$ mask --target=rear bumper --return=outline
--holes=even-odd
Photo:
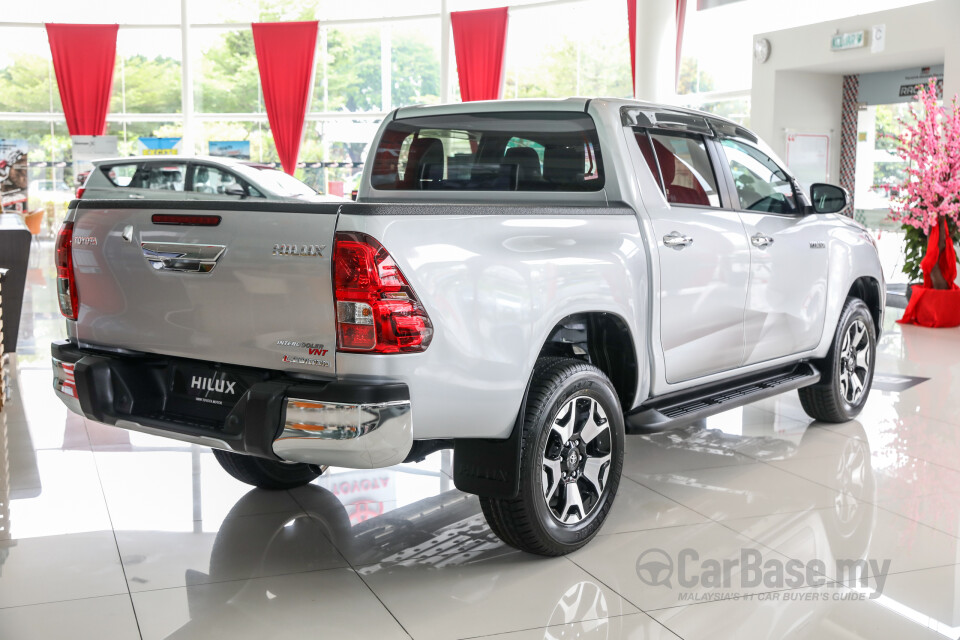
[[[403,462],[413,443],[411,402],[407,385],[394,383],[370,384],[335,381],[309,381],[287,377],[278,372],[220,365],[144,354],[132,355],[81,350],[71,342],[52,343],[54,391],[69,409],[92,420],[131,430],[240,453],[284,461],[357,468],[379,468]],[[212,366],[246,382],[247,389],[222,419],[193,418],[171,412],[171,376],[175,366]]]

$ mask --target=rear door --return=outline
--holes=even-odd
[[[652,223],[659,261],[660,344],[662,349],[666,381],[672,384],[739,367],[744,350],[743,315],[747,292],[750,254],[742,221],[718,187],[716,159],[702,134],[635,127],[632,136],[660,187],[663,198],[644,195],[644,203]]]
[[[330,260],[339,205],[250,202],[134,202],[127,208],[107,208],[102,201],[82,201],[76,215],[73,253],[80,304],[76,335],[82,344],[99,347],[114,347],[200,360],[333,376],[336,338]]]

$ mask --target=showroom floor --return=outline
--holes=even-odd
[[[20,353],[7,364],[12,377],[9,401],[0,415],[0,639],[65,638],[380,638],[812,638],[957,638],[960,634],[960,399],[953,375],[960,377],[960,330],[929,330],[892,324],[901,311],[891,308],[879,349],[877,385],[860,419],[843,425],[810,424],[792,393],[670,432],[628,438],[624,477],[609,521],[589,546],[565,558],[547,559],[525,555],[502,545],[485,525],[477,500],[452,487],[449,452],[435,454],[422,464],[370,471],[332,470],[309,486],[289,492],[254,491],[221,471],[209,450],[107,427],[70,415],[53,395],[46,343],[62,331],[45,259],[30,272]],[[834,582],[849,575],[844,560],[867,568],[860,579]]]

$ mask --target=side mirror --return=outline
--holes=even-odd
[[[849,203],[849,196],[846,190],[840,187],[834,185],[822,183],[816,183],[812,185],[810,190],[813,212],[822,214],[829,213],[835,213],[843,210]]]
[[[240,198],[244,198],[248,196],[246,189],[242,186],[238,184],[234,184],[227,187],[224,191],[224,195],[235,196],[239,196]]]

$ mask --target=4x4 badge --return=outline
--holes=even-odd
[[[284,257],[322,257],[322,252],[327,245],[311,244],[300,245],[292,244],[286,244],[278,243],[273,246],[273,255]]]

